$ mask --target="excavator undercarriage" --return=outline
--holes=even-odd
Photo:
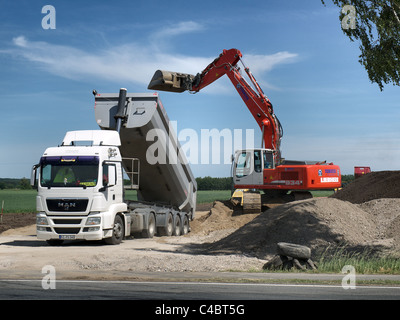
[[[292,191],[288,194],[286,191],[276,190],[265,190],[262,192],[246,189],[236,189],[233,193],[231,197],[231,201],[234,206],[241,206],[244,214],[255,213],[259,213],[269,208],[272,208],[278,205],[289,202],[308,199],[314,197],[310,191]]]

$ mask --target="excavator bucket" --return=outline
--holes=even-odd
[[[194,80],[195,76],[188,74],[167,71],[157,70],[153,76],[148,86],[148,89],[154,90],[174,92],[183,92],[187,90],[191,90],[192,88],[193,78]]]

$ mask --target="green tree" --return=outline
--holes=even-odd
[[[218,178],[207,176],[203,178],[200,177],[196,178],[198,189],[199,190],[230,190],[232,185],[232,178],[230,177]]]
[[[32,189],[31,184],[30,186],[30,181],[26,178],[22,178],[20,181],[19,188],[23,190],[27,190]]]
[[[400,85],[400,0],[332,0],[333,3],[342,9],[339,17],[343,32],[348,36],[351,41],[360,40],[360,52],[359,61],[367,71],[370,81],[377,84],[382,92],[384,84],[394,83],[392,85]],[[343,23],[344,20],[356,23],[347,27]],[[348,10],[350,5],[354,7],[355,11]],[[321,0],[324,5],[325,1]],[[355,16],[351,16],[354,12]]]

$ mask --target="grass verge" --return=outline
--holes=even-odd
[[[390,254],[382,255],[375,254],[367,249],[361,252],[347,252],[345,246],[339,248],[329,255],[327,251],[320,256],[318,263],[318,271],[322,273],[341,272],[344,266],[352,266],[358,274],[400,274],[400,258]]]

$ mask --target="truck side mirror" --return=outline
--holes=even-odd
[[[40,164],[35,164],[32,168],[31,172],[30,185],[33,187],[37,187],[37,168],[41,167],[40,166]]]
[[[116,166],[114,165],[109,165],[108,176],[108,186],[110,187],[116,185]]]

